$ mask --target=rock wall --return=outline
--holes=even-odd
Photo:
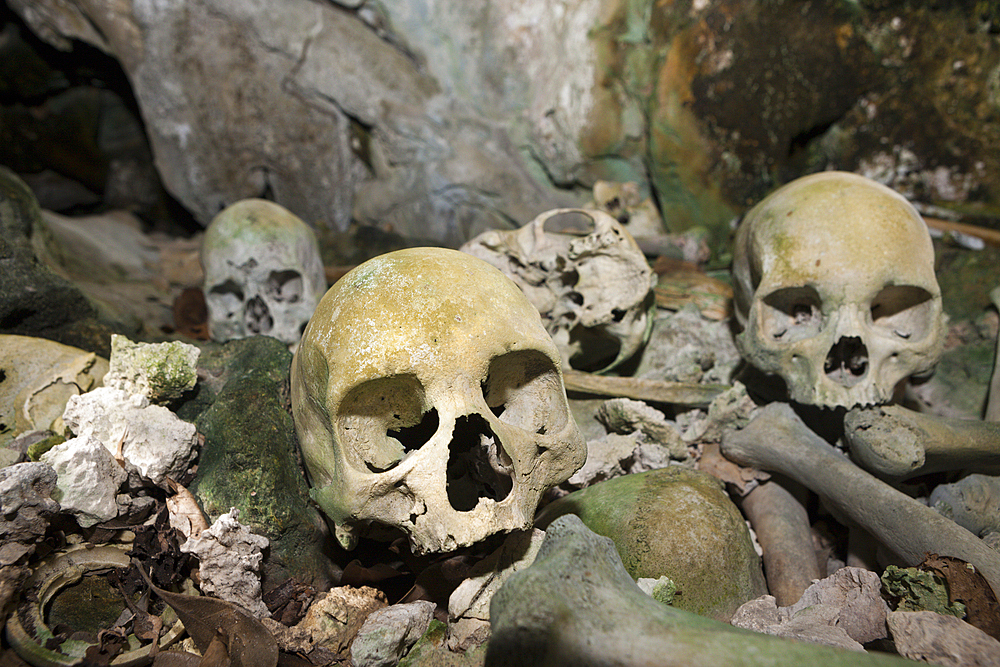
[[[994,18],[968,7],[929,8],[885,0],[844,1],[625,0],[6,0],[40,37],[63,49],[82,39],[118,58],[132,83],[164,185],[204,225],[225,205],[250,196],[272,198],[321,230],[344,231],[352,221],[394,232],[412,240],[457,245],[485,229],[520,226],[547,208],[583,203],[596,180],[634,180],[655,196],[672,230],[705,225],[724,241],[730,219],[775,186],[803,173],[831,167],[865,172],[937,205],[974,202],[989,210],[1000,194],[1000,159],[988,147],[1000,124],[996,82],[1000,61]]]

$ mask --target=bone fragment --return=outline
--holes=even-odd
[[[1000,471],[1000,422],[988,422],[947,418],[913,411],[897,405],[851,409],[845,417],[845,436],[850,448],[852,457],[863,467],[877,475],[897,479],[933,472],[968,469],[977,472]]]
[[[638,400],[685,405],[695,407],[708,407],[715,398],[730,387],[722,385],[663,381],[626,377],[603,376],[572,370],[564,369],[563,374],[566,390],[587,394],[629,398]]]
[[[1000,555],[968,531],[924,505],[877,479],[855,465],[807,427],[787,403],[773,403],[764,407],[743,430],[728,432],[723,439],[722,450],[725,455],[742,464],[781,473],[799,482],[825,499],[835,513],[845,516],[867,530],[909,565],[920,564],[928,553],[950,556],[970,563],[983,575],[995,593],[1000,591]]]
[[[755,532],[763,552],[763,564],[769,592],[776,600],[777,606],[786,607],[798,602],[805,590],[821,575],[813,547],[809,521],[806,509],[796,496],[795,491],[804,491],[800,485],[787,479],[773,477],[755,488],[741,500],[741,506]]]
[[[995,365],[989,389],[989,396],[985,414],[985,420],[991,422],[996,422],[1000,421],[1000,335],[998,335],[995,359]],[[1000,286],[991,291],[990,297],[995,307],[1000,311]]]

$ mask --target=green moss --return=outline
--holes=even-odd
[[[950,602],[947,584],[943,578],[931,572],[922,571],[917,568],[901,568],[889,564],[881,578],[884,590],[890,595],[898,599],[896,611],[931,611],[941,614],[954,616],[961,619],[966,615],[965,606],[959,602]]]

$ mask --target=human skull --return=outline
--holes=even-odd
[[[655,306],[653,287],[656,277],[635,241],[619,222],[603,211],[587,209],[555,209],[542,214],[518,230],[484,232],[462,246],[461,250],[489,262],[515,281],[538,310],[566,365],[580,370],[609,371],[629,359],[645,345],[650,334]],[[565,227],[561,231],[556,227],[559,222]]]
[[[945,326],[940,291],[935,275],[933,245],[923,220],[905,198],[885,186],[853,173],[823,172],[798,179],[773,192],[746,214],[737,233],[733,266],[735,309],[743,330],[736,339],[741,355],[757,369],[783,377],[793,401],[827,407],[849,407],[887,403],[901,379],[930,371],[941,356]]]
[[[307,224],[280,205],[262,199],[248,199],[237,202],[220,212],[206,229],[202,244],[202,261],[205,275],[204,290],[209,316],[210,336],[218,342],[260,334],[272,336],[289,345],[296,344],[313,310],[326,289],[325,274],[315,233]]]
[[[448,551],[475,543],[492,534],[529,528],[542,492],[570,477],[586,460],[586,446],[569,411],[562,380],[560,358],[536,311],[513,282],[487,263],[453,249],[415,248],[388,253],[365,262],[341,278],[320,301],[292,361],[291,391],[294,420],[314,499],[335,524],[337,539],[350,549],[367,526],[374,524],[402,529],[416,552]]]

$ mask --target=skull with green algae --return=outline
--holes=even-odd
[[[530,528],[541,493],[571,476],[586,459],[586,445],[570,413],[562,379],[560,355],[541,322],[539,314],[513,282],[488,263],[452,249],[416,248],[389,253],[365,262],[340,279],[321,300],[306,329],[292,363],[291,387],[293,414],[314,499],[334,523],[339,543],[350,549],[368,528],[391,527],[405,532],[415,552],[449,551],[473,544],[493,534]]]
[[[802,177],[774,191],[746,214],[736,235],[733,270],[736,316],[743,328],[736,341],[742,356],[757,369],[783,377],[793,401],[827,407],[852,407],[890,402],[897,384],[905,378],[930,371],[941,357],[945,328],[940,289],[934,271],[934,251],[926,225],[912,205],[898,193],[874,181],[852,173],[829,171]]]

